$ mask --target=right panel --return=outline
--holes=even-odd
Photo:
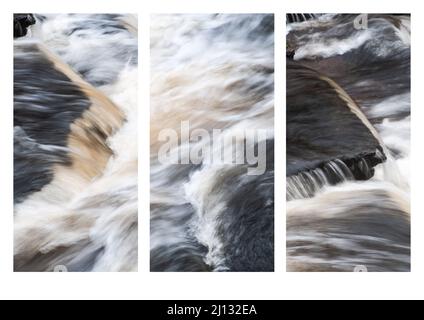
[[[287,271],[404,272],[410,271],[410,214],[409,165],[410,143],[410,14],[286,14],[287,98]]]

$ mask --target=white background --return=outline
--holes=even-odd
[[[421,167],[424,157],[424,113],[423,94],[424,90],[423,47],[424,18],[420,17],[424,11],[420,1],[403,0],[399,1],[388,0],[382,1],[356,0],[352,1],[308,0],[285,1],[279,0],[153,0],[150,4],[134,0],[122,0],[116,1],[94,0],[87,1],[20,0],[18,1],[0,1],[0,65],[0,271],[0,299],[354,299],[424,299],[424,212],[424,179]],[[285,97],[285,13],[412,13],[412,182],[412,273],[285,273],[285,266]],[[275,13],[275,141],[276,147],[275,206],[276,273],[149,273],[149,58],[149,15],[155,13]],[[12,16],[13,12],[58,13],[137,13],[139,20],[139,231],[139,273],[13,273],[13,73]]]

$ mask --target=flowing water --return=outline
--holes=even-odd
[[[409,159],[410,160],[410,20],[408,15],[369,15],[367,28],[354,28],[355,15],[320,15],[312,19],[295,20],[287,25],[287,46],[293,61],[313,69],[337,82],[358,105],[369,123],[375,128],[381,149],[377,154],[384,162],[373,167],[373,177],[359,182],[342,160],[334,159],[319,168],[304,171],[287,178],[287,267],[289,271],[410,271]],[[360,170],[370,170],[369,162],[365,162]],[[317,138],[323,132],[316,132]],[[338,140],[344,138],[342,132]],[[329,177],[337,177],[332,182]]]
[[[26,37],[15,40],[15,163],[23,163],[20,173],[15,170],[15,188],[17,184],[16,177],[24,176],[28,184],[32,185],[35,181],[29,173],[39,174],[38,168],[42,175],[50,175],[50,180],[44,180],[18,199],[15,205],[15,271],[136,271],[138,262],[137,164],[137,17],[130,15],[96,14],[38,14]],[[61,160],[45,164],[46,150]],[[39,162],[34,161],[37,155],[27,141],[38,147],[41,157]],[[29,121],[24,120],[29,113]]]
[[[224,15],[155,15],[151,17],[151,192],[151,271],[272,271],[274,264],[274,39],[272,15]],[[34,113],[50,114],[73,100],[72,109],[60,110],[68,126],[55,126],[57,121],[35,121],[15,126],[15,160],[27,164],[15,177],[22,177],[39,169],[48,179],[37,180],[15,199],[15,270],[20,271],[50,271],[63,266],[69,271],[133,271],[137,268],[137,21],[132,15],[35,15],[37,21],[25,37],[15,40],[15,61],[27,67],[34,60],[56,66],[62,85],[48,87],[51,81],[32,70],[15,80],[32,81],[54,95],[38,93],[27,95],[34,87],[28,84],[21,94],[15,89],[15,101]],[[331,157],[316,148],[293,148],[310,159],[319,154],[325,161],[309,161],[306,169],[301,162],[287,178],[287,266],[289,271],[351,271],[365,267],[368,271],[410,271],[409,158],[410,152],[410,17],[405,15],[370,15],[367,28],[354,28],[355,15],[324,15],[298,14],[287,18],[287,55],[292,62],[316,72],[316,83],[331,90],[330,98],[345,108],[345,114],[324,112],[326,127],[314,122],[313,143],[324,143],[331,152],[336,145],[344,150],[340,156]],[[247,148],[246,130],[267,132],[251,143],[258,152],[265,141],[265,172],[249,176],[245,154],[234,153],[233,146]],[[187,158],[193,148],[201,149],[210,146],[209,154],[234,154],[235,163],[209,163],[203,154],[196,164]],[[170,156],[178,161],[168,163],[158,161],[162,145],[160,138],[163,129],[175,130],[179,143],[170,147]],[[182,124],[188,122],[192,132],[215,135],[214,141],[224,141],[223,145],[212,145],[205,139],[185,139]],[[319,101],[322,93],[305,88]],[[356,153],[362,145],[367,152]],[[40,106],[42,98],[50,102]],[[226,134],[235,138],[225,141]],[[24,158],[28,152],[33,158]]]
[[[273,15],[219,15],[153,15],[151,21],[151,270],[156,271],[260,271],[273,269],[273,119],[273,87],[274,83],[273,38]],[[266,171],[259,175],[248,175],[248,165],[244,164],[244,155],[234,155],[239,161],[233,164],[209,162],[203,157],[199,163],[193,163],[185,158],[189,149],[209,142],[203,139],[199,141],[182,141],[183,132],[180,128],[183,121],[188,121],[192,132],[199,129],[211,134],[218,128],[220,133],[213,138],[214,142],[221,140],[224,135],[234,136],[235,145],[239,147],[246,143],[243,133],[249,130],[263,130],[267,133],[255,143],[266,142]],[[158,154],[162,143],[159,138],[162,129],[174,129],[182,142],[172,148],[171,153],[182,160],[182,164],[163,163],[158,160]],[[211,148],[210,153],[232,153],[232,142]]]

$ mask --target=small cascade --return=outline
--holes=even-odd
[[[286,17],[287,23],[298,23],[317,18],[315,14],[286,14]]]
[[[326,185],[333,185],[344,181],[351,180],[354,178],[352,173],[348,167],[343,161],[336,159],[325,164],[321,167],[312,170],[304,171],[292,176],[288,177],[287,178],[286,196],[288,201],[292,200],[312,197],[317,192]]]
[[[335,185],[345,181],[362,180],[367,180],[373,177],[374,174],[373,161],[366,157],[363,158],[343,160],[337,159],[326,163],[316,169],[299,172],[298,174],[287,177],[286,197],[288,201],[292,200],[312,197],[321,189],[326,186]],[[375,156],[382,161],[383,161],[387,158],[383,152],[377,149]]]

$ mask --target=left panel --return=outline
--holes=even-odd
[[[130,14],[14,14],[14,213],[15,225],[14,248],[14,271],[137,271],[138,233],[137,204],[137,16]]]

